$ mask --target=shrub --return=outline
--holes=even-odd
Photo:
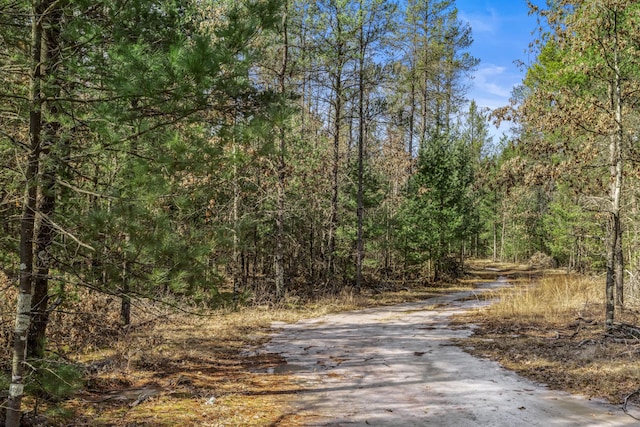
[[[63,400],[71,396],[83,387],[83,371],[75,365],[67,363],[51,360],[43,360],[31,365],[33,369],[32,375],[27,379],[26,389],[27,393],[46,400],[56,402]]]

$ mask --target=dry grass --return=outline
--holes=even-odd
[[[617,405],[640,386],[640,339],[629,335],[623,328],[613,332],[605,333],[604,322],[604,279],[577,275],[568,275],[555,272],[536,281],[522,283],[494,294],[500,300],[493,305],[458,318],[458,322],[478,324],[479,328],[475,330],[474,335],[461,343],[471,353],[498,361],[507,368],[527,377],[551,387],[590,397],[604,398]],[[628,307],[623,313],[617,313],[618,320],[626,324],[638,325],[638,311]]]
[[[293,412],[288,401],[301,388],[286,373],[268,373],[269,369],[284,363],[279,355],[255,353],[256,349],[270,337],[272,322],[290,322],[335,312],[421,300],[437,294],[467,288],[470,284],[463,284],[456,287],[421,285],[405,288],[394,282],[364,290],[361,296],[347,290],[336,296],[309,303],[292,296],[277,306],[257,306],[236,311],[220,310],[202,316],[185,314],[161,305],[137,300],[133,309],[132,328],[122,328],[118,321],[119,300],[82,289],[75,290],[76,294],[62,306],[63,311],[54,315],[48,329],[49,337],[48,348],[68,360],[86,368],[86,387],[72,399],[56,404],[38,401],[39,411],[51,425],[98,426],[267,426],[271,425],[292,426],[306,425],[311,421]],[[4,370],[8,369],[10,329],[13,323],[15,288],[7,284],[4,298],[0,300],[0,337],[4,339],[2,359]],[[31,409],[36,402],[26,398],[24,408]]]
[[[136,425],[141,426],[291,426],[308,425],[308,420],[292,411],[289,402],[291,395],[301,391],[301,387],[287,374],[268,373],[269,369],[284,363],[279,355],[257,353],[253,351],[269,339],[272,322],[294,322],[302,318],[321,316],[328,313],[421,299],[448,291],[443,287],[436,290],[425,288],[384,292],[368,292],[358,296],[348,292],[335,297],[303,305],[300,301],[286,301],[279,307],[262,307],[244,308],[237,312],[221,311],[206,317],[198,317],[174,314],[118,340],[109,350],[93,352],[82,357],[86,364],[103,358],[113,362],[108,368],[91,376],[86,392],[64,405],[73,415],[74,425],[108,426]],[[137,405],[132,406],[146,389],[153,396]]]
[[[523,265],[476,263],[468,279],[453,286],[416,285],[408,289],[393,283],[366,290],[359,296],[347,291],[340,295],[310,303],[291,297],[278,306],[243,308],[238,311],[217,311],[205,316],[186,315],[152,304],[139,302],[134,311],[134,327],[126,330],[117,325],[117,302],[100,295],[80,294],[67,310],[71,314],[58,318],[52,326],[49,346],[76,362],[88,367],[86,389],[74,398],[49,409],[47,417],[51,425],[98,426],[302,426],[314,422],[295,413],[289,403],[302,386],[284,373],[268,373],[269,369],[283,364],[281,356],[254,351],[270,337],[272,322],[292,322],[333,312],[426,299],[437,294],[471,288],[477,280],[489,281],[500,275],[508,275],[515,287],[492,295],[501,301],[487,309],[472,313],[458,321],[478,323],[477,333],[463,344],[474,353],[500,361],[504,366],[552,387],[592,396],[605,397],[616,404],[637,387],[640,376],[640,340],[607,337],[603,331],[602,280],[554,273],[532,284],[531,280],[541,276],[542,272]],[[638,324],[634,311],[628,310],[620,319],[631,324]],[[11,324],[4,317],[13,315],[13,307],[4,299],[9,314],[0,313],[0,325]],[[65,328],[73,328],[73,333],[65,333]]]
[[[72,413],[74,425],[109,426],[137,425],[142,426],[266,426],[287,413],[286,395],[296,391],[296,386],[284,375],[266,374],[267,369],[283,363],[279,356],[254,354],[247,350],[267,340],[271,321],[294,321],[300,316],[289,310],[253,309],[202,317],[174,314],[120,339],[109,350],[90,353],[82,356],[86,364],[108,359],[106,368],[91,374],[86,391],[64,405]]]
[[[546,275],[541,279],[533,282],[525,281],[523,285],[498,291],[486,297],[495,298],[499,301],[486,309],[486,315],[495,319],[500,319],[506,322],[549,323],[565,323],[583,315],[592,304],[601,305],[602,298],[601,281],[593,277],[557,273]]]

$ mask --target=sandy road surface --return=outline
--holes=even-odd
[[[301,391],[291,397],[297,412],[309,416],[311,426],[456,426],[639,426],[640,422],[625,415],[620,408],[560,392],[551,391],[503,369],[493,362],[473,357],[451,343],[450,339],[469,336],[471,329],[450,330],[448,324],[451,315],[479,305],[479,301],[460,301],[473,293],[460,292],[419,302],[336,314],[290,324],[277,324],[278,332],[262,351],[281,354],[288,362],[275,370],[294,374]],[[485,285],[484,289],[505,285],[503,280]]]

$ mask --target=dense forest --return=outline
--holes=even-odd
[[[15,350],[6,425],[15,425],[23,392],[24,357],[43,357],[49,320],[79,288],[113,296],[123,325],[130,323],[132,300],[146,298],[178,304],[183,299],[210,307],[273,303],[291,296],[309,298],[392,283],[432,282],[456,277],[469,256],[518,261],[543,258],[566,269],[606,274],[607,325],[638,285],[640,229],[637,129],[640,109],[637,94],[640,77],[640,3],[620,0],[553,0],[545,10],[530,5],[541,25],[523,84],[513,91],[512,104],[494,112],[484,111],[465,97],[478,61],[467,52],[473,41],[470,25],[460,19],[454,0],[390,2],[381,0],[192,1],[164,0],[1,0],[0,5],[0,216],[0,266],[10,288],[17,289],[15,332],[5,340]],[[489,127],[505,119],[515,124],[511,134],[494,142]]]

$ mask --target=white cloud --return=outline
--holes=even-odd
[[[460,10],[458,16],[461,21],[466,21],[471,27],[474,34],[487,33],[493,34],[496,33],[500,25],[500,17],[494,8],[487,8],[485,14],[470,14]]]
[[[507,67],[490,64],[481,67],[475,72],[473,81],[474,91],[476,91],[502,98],[508,99],[511,93],[513,87],[517,82],[513,81],[514,76],[508,76]]]

